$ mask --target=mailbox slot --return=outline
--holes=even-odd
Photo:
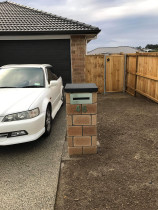
[[[70,94],[70,104],[92,104],[92,93],[76,93],[74,94]]]

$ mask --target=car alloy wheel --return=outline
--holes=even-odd
[[[52,123],[51,110],[49,106],[46,111],[45,125],[45,135],[48,136],[49,135],[51,131]]]

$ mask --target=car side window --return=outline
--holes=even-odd
[[[49,84],[51,80],[58,80],[58,78],[53,72],[53,68],[49,67],[47,67],[48,81]]]

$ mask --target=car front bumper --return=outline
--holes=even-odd
[[[9,122],[1,122],[2,118],[0,118],[0,134],[4,134],[16,131],[26,131],[27,133],[27,135],[18,136],[14,137],[10,137],[4,136],[5,137],[0,137],[0,146],[3,146],[16,144],[28,142],[33,141],[39,138],[45,131],[45,113],[41,113],[40,115],[34,118],[25,120]]]

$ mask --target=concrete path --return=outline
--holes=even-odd
[[[53,210],[54,206],[57,188],[60,165],[61,158],[63,146],[65,138],[66,131],[65,112],[65,107],[62,108],[57,115],[53,123],[51,136],[47,138],[42,137],[38,140],[30,143],[16,145],[4,147],[0,147],[0,209],[3,210],[25,209],[29,210],[36,209],[42,209]]]

